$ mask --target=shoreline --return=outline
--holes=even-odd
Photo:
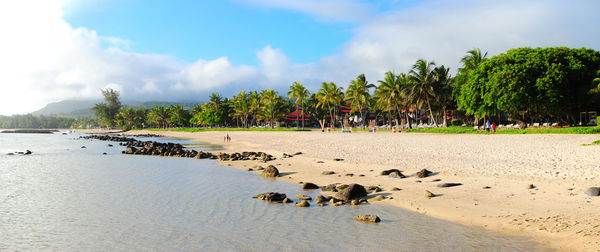
[[[600,246],[600,218],[596,215],[600,201],[582,193],[588,186],[598,186],[597,166],[574,169],[568,169],[571,160],[563,160],[565,155],[593,158],[582,165],[573,162],[572,166],[586,166],[599,160],[588,154],[598,150],[596,146],[580,146],[595,136],[531,135],[495,136],[475,135],[397,134],[379,132],[375,134],[360,132],[350,134],[311,132],[229,132],[233,142],[222,143],[225,132],[205,132],[141,131],[128,131],[125,135],[153,134],[221,145],[226,150],[212,152],[264,151],[278,158],[266,164],[274,164],[284,176],[278,179],[288,183],[311,182],[321,186],[334,183],[358,183],[365,186],[376,185],[384,189],[383,194],[394,197],[376,203],[400,207],[436,218],[507,234],[531,237],[533,241],[560,250],[596,251]],[[556,146],[543,147],[540,153],[523,154],[519,142],[534,142],[533,146],[553,141],[558,142]],[[494,154],[478,150],[478,146],[464,147],[472,142],[488,141],[498,139],[501,143]],[[218,161],[223,165],[245,170],[255,165],[266,165],[257,161]],[[400,169],[408,178],[401,179],[378,175],[385,169]],[[413,174],[423,168],[433,171],[436,175],[418,180]],[[459,183],[464,185],[448,188],[441,188],[436,185],[444,182]],[[441,196],[429,199],[423,196],[426,189]],[[304,154],[288,158],[281,159],[283,153],[291,154],[299,151]],[[564,149],[564,143],[576,141],[578,145]],[[386,156],[386,148],[403,158]],[[320,175],[325,170],[334,171],[334,175]],[[501,157],[515,155],[517,160],[509,160]],[[390,138],[395,138],[406,145],[398,145]],[[426,143],[432,140],[441,139],[442,143]],[[449,144],[448,148],[437,148],[441,144]],[[366,148],[359,148],[352,143],[360,143]],[[344,158],[344,161],[336,162],[332,158]],[[393,187],[399,187],[401,191],[389,191]],[[547,165],[553,167],[552,172],[546,170]],[[505,145],[516,144],[513,150]],[[90,131],[90,133],[108,133],[100,131]],[[533,183],[534,189],[526,188]],[[516,175],[513,170],[524,173]],[[451,167],[457,162],[459,167]],[[351,172],[355,176],[345,176]],[[375,143],[364,142],[370,139]],[[549,157],[554,159],[545,163]]]

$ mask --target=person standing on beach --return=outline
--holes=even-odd
[[[496,127],[495,121],[494,124],[493,122],[491,126],[493,133],[494,134],[495,134],[497,126]]]
[[[485,124],[486,132],[486,134],[489,134],[490,133],[490,129],[491,125],[489,120],[487,120]]]
[[[227,133],[225,137],[224,138],[224,142],[230,142],[231,140],[231,139],[228,133]]]

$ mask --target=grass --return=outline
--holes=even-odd
[[[588,127],[574,127],[552,128],[538,128],[516,129],[498,129],[495,134],[600,134],[600,127],[592,126]],[[484,134],[487,132],[484,130],[476,130],[471,127],[455,127],[451,126],[446,128],[437,128],[415,129],[405,129],[404,132],[417,133],[431,133],[454,134]]]
[[[147,130],[154,131],[164,131],[187,132],[197,132],[220,131],[311,131],[311,129],[307,129],[301,130],[303,129],[287,128],[273,128],[275,129],[267,128],[175,128],[169,129],[159,128],[157,129],[149,129]]]

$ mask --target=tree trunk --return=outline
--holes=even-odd
[[[296,103],[296,113],[297,111],[296,118],[296,124],[298,130],[299,128],[299,122],[298,118],[299,120],[298,110],[298,106]]]
[[[302,128],[304,131],[304,114],[303,109],[304,105],[303,101],[301,105],[302,109]]]
[[[429,99],[427,96],[426,99],[428,107],[430,114],[430,115],[435,126],[437,127],[437,124],[435,118],[434,118],[432,110],[430,104]]]
[[[443,127],[447,127],[447,118],[446,111],[446,107],[443,107]]]

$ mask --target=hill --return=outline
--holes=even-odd
[[[96,104],[102,101],[97,100],[65,100],[58,102],[53,102],[48,104],[42,109],[32,112],[33,115],[52,115],[78,118],[85,117],[94,117],[94,112],[91,108]],[[193,109],[199,103],[187,102],[176,102],[154,101],[141,102],[135,101],[124,101],[122,106],[128,107],[149,109],[155,106],[164,106],[166,107],[172,105],[180,104],[184,109],[189,110]]]

